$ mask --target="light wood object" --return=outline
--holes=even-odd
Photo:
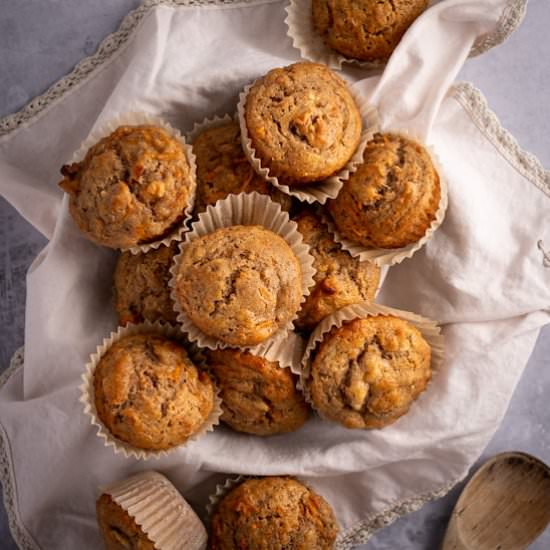
[[[550,521],[550,468],[539,460],[527,454],[516,452],[508,452],[497,455],[485,463],[476,473],[465,487],[453,511],[441,550],[523,550],[543,531]]]

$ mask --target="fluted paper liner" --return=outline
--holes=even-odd
[[[112,499],[130,515],[154,544],[158,550],[180,550],[184,545],[186,550],[206,550],[208,535],[203,524],[191,507],[165,476],[153,471],[147,471],[115,483],[102,489],[103,493],[110,495]]]
[[[356,59],[347,57],[326,45],[322,37],[315,29],[312,14],[312,0],[290,0],[290,4],[285,9],[287,16],[285,20],[287,27],[287,35],[291,38],[294,48],[299,50],[302,58],[315,62],[324,64],[333,69],[341,69],[344,63],[349,63],[359,66],[364,69],[369,69],[373,71],[382,71],[387,63],[387,60],[373,61],[363,61]]]
[[[111,346],[126,336],[151,332],[162,335],[175,340],[182,340],[182,335],[178,328],[166,323],[146,321],[140,324],[129,324],[124,327],[119,326],[115,332],[111,332],[110,336],[103,339],[102,344],[98,345],[95,352],[91,355],[82,378],[83,382],[79,387],[81,393],[80,400],[84,405],[84,413],[90,418],[91,424],[97,427],[97,436],[102,439],[106,447],[112,447],[115,453],[122,453],[126,458],[133,457],[140,460],[157,459],[167,455],[197,439],[208,431],[213,431],[214,427],[219,423],[222,412],[218,388],[214,385],[215,391],[213,408],[208,417],[198,431],[181,444],[165,450],[146,450],[135,447],[115,437],[102,422],[98,416],[95,404],[94,379],[94,372],[100,360]]]
[[[448,183],[438,157],[433,147],[427,145],[415,135],[403,130],[395,131],[389,130],[384,132],[403,136],[420,144],[428,151],[434,167],[439,177],[440,189],[440,201],[433,220],[423,237],[417,241],[403,247],[394,249],[374,248],[367,248],[360,244],[347,239],[339,233],[332,219],[328,213],[323,213],[323,218],[334,238],[339,244],[353,256],[362,260],[369,260],[380,266],[389,266],[401,263],[405,259],[410,258],[424,246],[433,236],[435,232],[443,222],[448,204]]]
[[[302,292],[302,304],[314,283],[313,258],[309,252],[309,247],[304,242],[295,222],[290,221],[288,213],[282,210],[279,204],[271,200],[268,196],[255,192],[251,193],[230,194],[224,200],[219,200],[214,206],[210,205],[201,213],[189,232],[185,234],[185,239],[180,245],[180,253],[175,256],[170,272],[172,276],[169,283],[174,307],[178,315],[177,319],[181,326],[181,330],[187,334],[189,340],[200,346],[211,349],[232,348],[247,350],[254,354],[287,364],[295,364],[296,346],[287,344],[287,336],[293,329],[293,322],[298,314],[298,310],[290,321],[264,342],[254,346],[238,346],[226,343],[206,334],[196,327],[179,305],[175,290],[177,274],[183,251],[188,244],[195,240],[219,229],[239,225],[259,225],[277,234],[285,240],[300,262],[302,274],[301,284]]]
[[[317,326],[310,336],[302,360],[300,378],[298,387],[303,393],[307,401],[318,414],[323,417],[322,413],[315,408],[309,390],[308,384],[311,370],[311,354],[323,340],[325,335],[335,327],[340,327],[345,323],[355,319],[381,315],[391,315],[408,321],[418,329],[431,348],[431,371],[436,373],[444,361],[444,338],[441,333],[441,329],[437,322],[408,311],[400,310],[377,304],[363,302],[344,307],[326,318]]]
[[[186,136],[188,143],[192,145],[196,138],[204,131],[211,128],[215,128],[223,126],[232,122],[237,122],[237,116],[236,114],[232,116],[228,114],[225,114],[222,116],[215,115],[215,116],[211,118],[206,118],[202,121],[194,124],[192,129]]]
[[[178,227],[174,229],[166,236],[161,239],[141,245],[136,245],[122,250],[129,251],[133,254],[157,249],[162,245],[168,245],[174,241],[181,241],[183,233],[187,232],[187,223],[191,218],[193,210],[196,191],[196,161],[191,146],[187,144],[181,133],[162,118],[144,112],[127,112],[110,119],[106,122],[93,129],[71,158],[70,163],[79,162],[84,159],[89,149],[102,139],[108,136],[121,126],[128,125],[150,125],[159,126],[183,145],[190,170],[191,187],[190,192],[190,201],[183,213],[184,217]]]
[[[362,129],[360,143],[348,163],[337,173],[322,181],[300,186],[292,187],[279,183],[278,179],[269,173],[269,168],[262,166],[261,161],[256,155],[249,136],[245,118],[245,109],[248,93],[254,83],[246,86],[240,95],[237,109],[241,133],[241,140],[245,154],[255,171],[267,181],[286,194],[311,204],[317,202],[323,204],[329,199],[335,198],[343,185],[343,181],[347,179],[351,173],[355,172],[358,166],[363,161],[363,154],[367,143],[378,130],[378,116],[377,109],[360,96],[348,85],[348,90],[357,104],[362,120]]]

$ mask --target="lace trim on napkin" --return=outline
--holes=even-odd
[[[67,93],[74,89],[93,73],[96,68],[106,62],[116,53],[121,51],[121,47],[126,43],[144,17],[156,6],[180,7],[213,5],[244,4],[258,2],[258,0],[146,0],[143,4],[128,14],[123,20],[117,31],[107,36],[100,44],[95,54],[80,61],[75,67],[72,72],[58,81],[43,94],[36,97],[18,112],[0,119],[0,138],[27,124],[40,113],[59,100]],[[509,0],[500,18],[497,28],[492,33],[479,37],[473,46],[469,56],[477,56],[506,40],[522,21],[526,11],[527,0]]]
[[[546,171],[537,157],[521,148],[515,138],[501,124],[497,116],[489,107],[485,98],[479,89],[470,83],[463,82],[452,87],[449,94],[455,98],[468,113],[478,128],[508,162],[523,176],[533,183],[550,198],[550,171]]]
[[[0,482],[3,488],[4,505],[8,519],[8,523],[11,534],[18,547],[22,550],[39,550],[38,546],[23,526],[18,514],[17,509],[16,482],[14,476],[10,445],[7,435],[0,422]],[[22,368],[24,363],[24,351],[21,347],[12,357],[10,365],[0,376],[0,389],[6,384],[10,377]]]

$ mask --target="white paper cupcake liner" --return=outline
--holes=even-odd
[[[123,454],[127,458],[133,457],[140,460],[157,459],[165,456],[183,447],[189,443],[199,438],[207,432],[212,431],[219,423],[222,412],[221,401],[217,387],[215,387],[214,403],[213,408],[206,420],[199,430],[180,445],[164,450],[146,450],[135,447],[115,437],[102,422],[98,416],[95,404],[94,379],[94,372],[100,360],[111,346],[126,336],[143,333],[152,332],[177,340],[181,338],[181,333],[178,328],[158,321],[153,323],[147,321],[140,324],[129,324],[124,327],[119,326],[115,332],[111,332],[110,336],[103,339],[102,344],[98,345],[95,353],[91,355],[82,378],[83,382],[79,387],[81,393],[80,400],[84,405],[84,412],[89,418],[91,422],[97,429],[97,435],[103,442],[106,447],[112,447],[115,453]]]
[[[225,114],[221,117],[216,115],[211,118],[205,118],[203,121],[194,123],[192,130],[186,135],[187,142],[192,145],[196,138],[204,131],[211,128],[215,128],[223,126],[232,122],[238,122],[237,114],[231,115]]]
[[[380,266],[389,266],[399,264],[404,260],[410,258],[424,246],[433,236],[444,220],[448,204],[448,184],[438,156],[433,147],[425,144],[421,139],[405,130],[389,130],[382,132],[401,135],[420,144],[428,151],[434,167],[439,177],[440,187],[440,201],[433,220],[422,238],[415,242],[403,247],[394,249],[374,248],[367,248],[362,245],[347,239],[340,234],[328,213],[323,213],[323,218],[334,238],[346,250],[353,256],[365,260],[369,260]]]
[[[188,230],[187,223],[191,218],[193,210],[196,190],[196,161],[191,146],[187,144],[181,133],[162,118],[144,112],[127,112],[113,118],[93,129],[72,156],[70,163],[80,162],[84,159],[89,149],[102,139],[108,136],[121,126],[128,125],[152,125],[161,127],[173,137],[182,143],[190,169],[191,186],[189,203],[183,212],[184,216],[179,226],[171,231],[170,234],[161,239],[145,244],[122,249],[123,251],[127,250],[134,254],[141,252],[147,252],[153,249],[157,249],[162,245],[168,245],[174,241],[181,241],[183,233]]]
[[[252,146],[252,141],[249,136],[245,118],[245,110],[246,102],[249,91],[254,84],[254,82],[244,88],[239,97],[239,102],[237,107],[239,122],[241,130],[241,138],[244,151],[254,170],[268,182],[283,192],[300,200],[311,204],[317,202],[323,204],[329,199],[335,198],[343,185],[343,181],[347,179],[351,173],[355,172],[358,166],[363,161],[363,154],[367,143],[378,130],[378,113],[376,108],[369,103],[348,86],[349,91],[357,104],[362,120],[362,130],[360,142],[355,152],[344,168],[334,175],[322,181],[306,185],[302,185],[292,188],[287,185],[281,184],[276,177],[270,175],[269,168],[263,167]]]
[[[217,505],[231,490],[239,485],[243,482],[249,479],[256,479],[261,476],[251,476],[239,475],[232,478],[227,478],[224,483],[216,485],[215,492],[208,497],[208,503],[206,507],[207,516],[209,521]]]
[[[437,372],[444,360],[444,338],[441,333],[441,329],[437,322],[408,311],[400,310],[376,304],[366,302],[348,306],[325,318],[315,329],[310,336],[304,354],[301,365],[302,369],[298,386],[303,393],[307,402],[323,417],[322,413],[315,408],[309,390],[309,381],[311,370],[311,356],[323,339],[325,335],[335,327],[340,327],[345,323],[358,318],[363,318],[380,315],[391,315],[408,321],[418,329],[431,348],[431,369],[433,373]]]
[[[287,35],[291,38],[294,48],[299,50],[302,58],[319,63],[322,63],[333,69],[341,69],[344,63],[352,64],[372,72],[381,72],[386,66],[387,60],[373,61],[364,61],[344,56],[326,45],[322,37],[315,29],[312,14],[312,0],[290,0],[290,4],[285,9],[287,16],[285,20],[287,27]],[[431,0],[428,7],[433,4],[435,0]]]
[[[200,346],[211,349],[228,348],[243,349],[272,360],[285,361],[292,361],[296,351],[287,347],[287,339],[293,328],[293,322],[299,312],[283,327],[265,341],[255,346],[238,346],[226,343],[206,334],[196,327],[178,303],[175,290],[176,278],[183,251],[187,245],[196,239],[212,233],[218,229],[239,225],[260,225],[285,239],[300,262],[302,273],[301,286],[303,303],[314,283],[313,258],[309,252],[309,247],[304,243],[301,235],[297,230],[297,224],[290,220],[287,212],[282,211],[279,204],[271,200],[268,196],[254,192],[252,193],[235,195],[231,194],[226,198],[217,202],[214,206],[210,205],[201,213],[189,232],[185,234],[185,239],[180,245],[180,253],[176,255],[170,272],[172,276],[169,284],[174,307],[178,315],[177,319],[181,326],[181,330],[186,333],[190,340]]]
[[[153,471],[148,471],[136,475],[102,489],[102,493],[110,495],[112,499],[130,515],[154,544],[158,550],[180,550],[184,545],[186,550],[206,550],[208,535],[205,527],[191,507],[165,476]]]

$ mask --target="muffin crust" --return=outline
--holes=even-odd
[[[271,175],[277,177],[280,182],[289,186],[297,186],[325,179],[341,170],[351,158],[359,144],[361,133],[361,117],[357,106],[344,81],[324,65],[302,62],[282,68],[273,69],[255,83],[250,90],[246,101],[245,112],[246,124],[253,148],[262,165],[269,168]]]
[[[188,357],[184,347],[163,336],[152,333],[143,333],[123,337],[109,348],[97,365],[94,376],[95,404],[98,416],[109,431],[117,438],[137,448],[148,450],[163,450],[182,444],[203,426],[213,408],[214,400],[214,385],[207,374],[198,370]]]
[[[177,243],[173,243],[169,246],[161,246],[157,249],[145,253],[133,254],[129,252],[123,252],[119,257],[114,275],[115,307],[118,314],[119,324],[123,326],[129,323],[141,323],[147,320],[152,322],[161,321],[172,323],[176,322],[177,317],[170,294],[170,289],[168,285],[171,275],[169,271],[174,257],[178,250]]]
[[[297,379],[288,368],[281,368],[279,364],[245,351],[226,349],[207,352],[207,362],[220,390],[223,413],[221,419],[234,430],[263,436],[294,431],[304,424],[309,414],[309,409],[302,395],[296,388]]]
[[[324,416],[349,428],[381,428],[392,423],[408,411],[412,403],[426,388],[431,378],[431,349],[418,329],[406,321],[396,317],[379,315],[362,319],[356,319],[330,331],[319,345],[311,366],[310,389],[314,405]]]
[[[218,504],[212,519],[211,550],[241,550],[245,549],[264,550],[329,550],[333,548],[338,529],[332,509],[325,500],[310,489],[292,478],[278,477],[268,477],[247,480],[235,488]]]
[[[207,129],[197,136],[193,144],[193,151],[196,157],[197,169],[197,193],[195,205],[195,213],[199,213],[205,210],[207,206],[215,204],[217,200],[224,199],[230,193],[237,194],[243,192],[247,193],[255,191],[261,194],[270,195],[273,200],[280,203],[283,210],[288,210],[291,205],[291,198],[272,186],[260,176],[256,174],[245,155],[242,147],[240,129],[237,122],[230,122],[222,126]]]
[[[70,195],[70,213],[82,232],[90,239],[98,244],[113,248],[127,248],[161,239],[182,222],[185,209],[193,199],[194,183],[183,145],[159,126],[121,126],[90,149],[82,162],[63,166],[61,170],[64,178],[58,185]]]
[[[260,226],[242,226],[238,225],[219,229],[212,233],[194,240],[183,249],[175,281],[175,296],[182,309],[201,331],[228,344],[238,346],[255,345],[265,340],[292,320],[299,308],[302,296],[300,263],[290,247],[280,236]]]
[[[104,541],[106,550],[159,550],[137,524],[132,516],[114,501],[110,495],[106,494],[102,494],[96,503],[96,512],[98,524]]]
[[[303,210],[294,220],[298,225],[298,231],[302,234],[305,243],[309,245],[310,251],[314,258],[314,266],[316,270],[314,288],[306,298],[294,323],[299,330],[312,331],[317,324],[327,316],[348,305],[373,300],[379,283],[380,269],[370,261],[361,261],[353,257],[336,242],[324,224],[312,210]]]
[[[408,28],[414,21],[428,6],[428,0],[314,0],[312,4],[312,14],[314,26],[329,47],[350,58],[366,61],[383,61],[387,60]]]
[[[345,183],[336,199],[329,201],[328,208],[341,235],[368,248],[384,248],[389,249],[400,248],[417,241],[423,237],[434,219],[440,202],[441,194],[439,177],[425,148],[419,144],[403,136],[396,134],[389,133],[375,135],[366,148],[363,162]]]

